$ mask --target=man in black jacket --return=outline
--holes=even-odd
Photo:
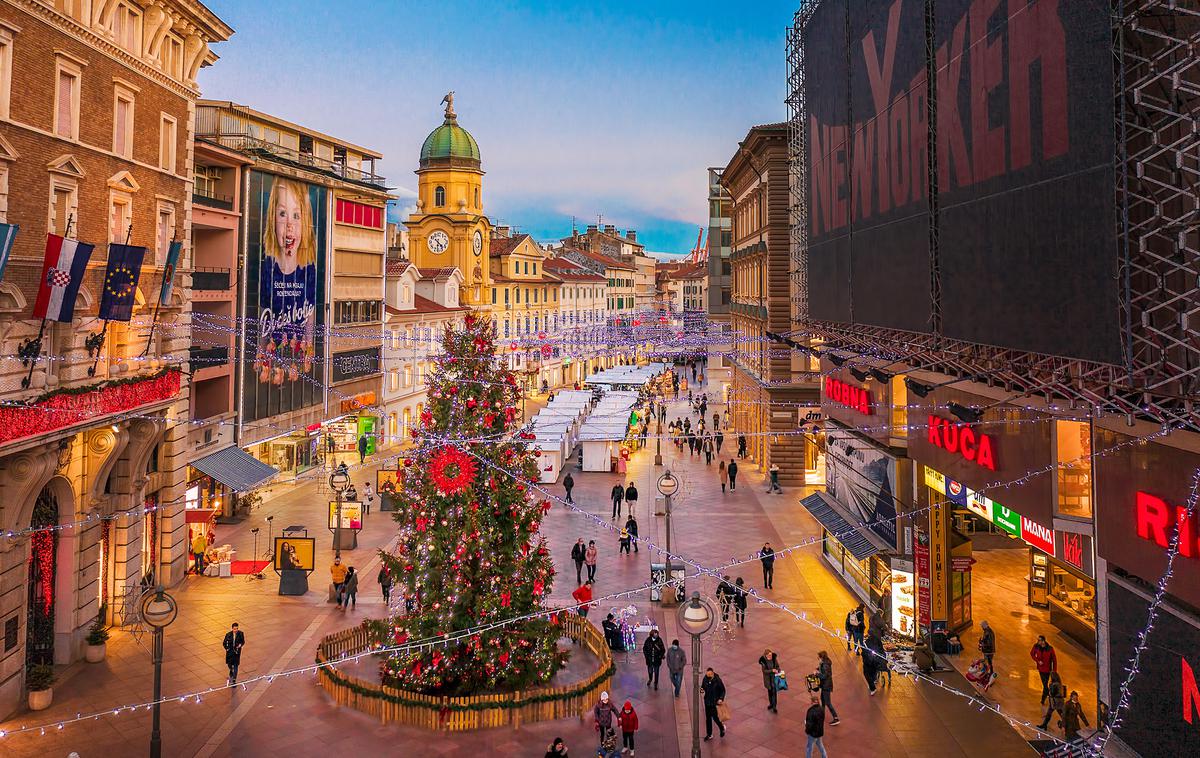
[[[718,715],[717,705],[724,702],[726,691],[725,686],[720,677],[715,674],[714,669],[708,668],[702,681],[701,688],[704,700],[706,728],[706,734],[704,741],[712,740],[712,728],[714,720],[719,728],[719,733],[722,739],[725,735],[725,728]]]
[[[657,629],[651,631],[649,636],[643,646],[643,651],[648,673],[647,686],[653,685],[654,689],[658,690],[660,668],[666,653],[666,649]]]
[[[730,492],[736,490],[736,479],[738,470],[738,466],[735,459],[731,459],[727,468],[727,472],[729,479]]]
[[[810,693],[810,699],[811,705],[806,713],[805,726],[805,732],[807,739],[806,758],[811,758],[814,744],[823,758],[827,758],[827,754],[823,744],[824,722],[825,717],[824,710],[816,693]]]
[[[638,543],[639,533],[638,524],[631,510],[624,527],[628,533],[635,553],[638,552]]]
[[[225,659],[229,675],[229,684],[236,684],[236,679],[240,662],[241,650],[245,643],[244,633],[240,631],[238,623],[234,622],[222,641],[225,652]]]
[[[582,572],[584,564],[586,549],[583,538],[581,536],[572,548],[571,557],[575,564],[577,572],[577,584],[582,584]]]
[[[764,587],[768,589],[773,588],[773,565],[775,561],[775,552],[769,543],[765,543],[760,552],[760,560],[762,564]]]
[[[614,521],[619,517],[622,502],[624,498],[624,488],[618,483],[613,486],[611,493],[612,505],[612,511],[611,520]]]
[[[624,498],[626,502],[628,511],[631,515],[633,513],[638,499],[638,491],[633,482],[631,480],[626,488]]]
[[[564,479],[563,483],[565,490],[565,502],[573,504],[572,491],[574,484],[574,480],[570,473],[568,473]]]

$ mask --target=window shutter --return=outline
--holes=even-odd
[[[75,77],[67,72],[60,72],[58,86],[58,132],[59,136],[70,138],[73,136],[73,93],[75,81]]]

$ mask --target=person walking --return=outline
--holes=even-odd
[[[639,527],[635,517],[631,510],[624,527],[628,534],[635,553],[639,552],[638,546],[639,536]]]
[[[385,605],[390,605],[390,600],[391,591],[394,584],[394,579],[391,574],[389,567],[385,564],[380,569],[377,575],[377,582],[380,586]]]
[[[731,492],[736,490],[736,478],[738,470],[738,466],[735,459],[731,459],[728,468],[727,466],[727,471],[729,479],[729,488]]]
[[[832,704],[831,697],[833,687],[832,662],[827,652],[823,650],[818,653],[818,667],[816,673],[819,680],[819,690],[821,703],[833,717],[830,725],[836,725],[841,722],[836,709]]]
[[[706,732],[705,741],[710,741],[712,737],[712,728],[714,721],[719,729],[719,734],[723,738],[727,730],[719,716],[718,707],[723,704],[726,694],[725,684],[710,666],[706,671],[701,684],[701,691],[703,696],[705,712]]]
[[[586,551],[586,546],[581,536],[572,547],[571,556],[576,568],[577,576],[577,586],[583,583],[582,575]]]
[[[342,592],[342,602],[341,604],[343,611],[348,607],[352,609],[356,608],[356,598],[358,587],[358,574],[352,566],[347,568],[347,573]]]
[[[745,624],[745,618],[748,601],[748,593],[745,587],[745,583],[743,578],[739,576],[735,581],[733,589],[733,597],[736,621],[740,627],[744,628]]]
[[[674,697],[679,698],[683,679],[684,670],[687,664],[686,654],[681,647],[678,639],[673,639],[671,646],[667,650],[665,657],[668,669],[670,680],[674,689]]]
[[[805,722],[805,733],[807,737],[806,758],[811,758],[814,746],[817,748],[822,758],[829,758],[823,744],[824,724],[825,715],[823,707],[816,693],[810,693],[810,705],[806,713]]]
[[[881,639],[872,635],[861,647],[862,667],[863,676],[868,686],[870,695],[875,695],[877,690],[877,683],[878,674],[881,669],[881,660],[884,654],[881,645]],[[878,643],[878,649],[875,648]]]
[[[1043,720],[1038,727],[1043,730],[1047,729],[1050,720],[1053,714],[1057,713],[1062,717],[1067,696],[1067,691],[1057,670],[1050,673],[1048,688],[1048,705]]]
[[[705,435],[703,443],[703,451],[704,453],[706,466],[711,465],[712,457],[713,459],[714,448],[711,436]]]
[[[207,548],[207,541],[204,535],[198,529],[191,543],[191,550],[194,560],[194,570],[197,575],[202,575],[204,570],[204,559]]]
[[[593,595],[592,586],[592,582],[589,578],[589,580],[572,592],[572,597],[578,605],[578,613],[581,617],[586,618],[592,604]]]
[[[569,471],[563,481],[563,483],[565,490],[565,502],[574,504],[572,496],[572,490],[574,486],[574,480]]]
[[[333,584],[335,600],[341,606],[344,585],[347,575],[347,567],[342,564],[340,558],[335,558],[330,568],[331,579]]]
[[[724,439],[724,434],[720,431],[716,431],[714,439],[715,441],[715,451],[717,456],[719,457]],[[714,413],[714,430],[717,430],[716,421],[718,415]]]
[[[360,466],[364,463],[368,452],[369,442],[367,435],[364,433],[358,438],[357,447],[360,458]]]
[[[714,432],[719,431],[720,427],[720,416],[719,412],[714,411],[712,418],[712,427]]]
[[[630,552],[631,536],[627,527],[623,526],[619,532],[619,553],[629,554]]]
[[[638,490],[632,481],[630,481],[625,491],[625,500],[627,512],[631,514],[634,512],[638,498]]]
[[[222,645],[225,651],[225,662],[228,668],[228,682],[231,686],[236,683],[241,653],[245,643],[245,636],[235,621],[224,637]]]
[[[864,615],[864,606],[860,603],[856,608],[852,609],[847,615],[845,626],[847,633],[847,651],[853,650],[858,656],[863,643],[863,638],[866,625]]]
[[[778,714],[777,703],[777,696],[778,692],[776,675],[782,673],[777,654],[767,648],[758,660],[762,673],[764,687],[767,691],[768,701],[768,710]]]
[[[590,540],[584,554],[584,559],[587,570],[587,582],[590,583],[594,582],[596,571],[598,552],[595,541]]]
[[[981,622],[982,633],[978,646],[986,661],[989,678],[995,675],[993,661],[996,649],[996,639],[994,630],[991,628],[987,619]]]
[[[738,458],[743,459],[747,456],[747,441],[744,433],[739,433],[737,441],[738,451]]]
[[[611,492],[612,506],[612,514],[610,520],[615,522],[621,511],[621,505],[624,499],[624,488],[617,482],[613,487]]]
[[[1079,700],[1079,695],[1077,691],[1071,691],[1069,698],[1066,702],[1062,714],[1062,723],[1066,741],[1075,739],[1080,728],[1080,721],[1086,726],[1090,727],[1082,706]]]
[[[779,484],[779,466],[773,462],[769,468],[769,487],[766,493],[778,493],[782,494],[782,489]]]
[[[759,553],[760,561],[762,565],[764,588],[769,589],[773,588],[773,576],[775,557],[775,552],[769,542],[764,544]]]
[[[548,747],[546,752],[544,758],[562,758],[568,755],[568,749],[564,741],[561,737],[557,737]]]
[[[627,752],[631,756],[635,756],[635,734],[639,727],[638,716],[632,705],[631,701],[627,700],[618,715],[618,721],[622,734],[622,754]]]
[[[722,580],[718,585],[715,592],[721,612],[721,618],[723,623],[727,623],[730,609],[732,605],[734,591],[728,575],[725,575]]]
[[[610,702],[609,693],[604,690],[600,696],[600,700],[593,709],[593,714],[596,728],[599,733],[602,742],[607,734],[615,731],[619,713],[618,709]]]
[[[625,651],[625,647],[619,627],[615,620],[614,614],[608,613],[601,626],[608,646],[611,650]]]
[[[652,629],[643,646],[643,653],[648,671],[647,687],[653,685],[654,690],[658,690],[660,669],[666,654],[666,649],[657,629]]]
[[[1044,635],[1039,635],[1030,652],[1030,657],[1034,660],[1042,685],[1041,704],[1044,705],[1049,696],[1048,684],[1051,673],[1057,670],[1057,660],[1055,650],[1047,641]]]
[[[719,465],[718,470],[718,478],[722,493],[725,495],[729,481],[728,471],[725,462],[722,460]]]
[[[364,514],[369,516],[375,497],[375,493],[369,481],[364,483],[363,490],[363,496],[362,500],[364,509]]]

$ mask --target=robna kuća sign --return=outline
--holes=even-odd
[[[831,401],[850,408],[864,415],[872,415],[874,407],[871,391],[830,376],[825,378],[825,396]]]
[[[965,459],[991,471],[996,471],[996,457],[994,445],[990,436],[975,430],[972,426],[948,420],[933,414],[928,414],[927,437],[929,443],[950,453],[958,455]]]

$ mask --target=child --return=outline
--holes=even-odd
[[[617,758],[621,755],[617,747],[616,735],[614,729],[608,728],[601,735],[601,741],[596,753],[598,758]]]
[[[635,752],[635,743],[634,736],[639,727],[638,718],[637,714],[632,705],[631,701],[627,700],[624,705],[618,716],[618,721],[622,731],[622,752],[628,751],[629,755],[633,756]]]
[[[628,554],[630,553],[631,539],[630,533],[627,527],[622,527],[622,528],[619,534],[619,538],[620,552]]]

